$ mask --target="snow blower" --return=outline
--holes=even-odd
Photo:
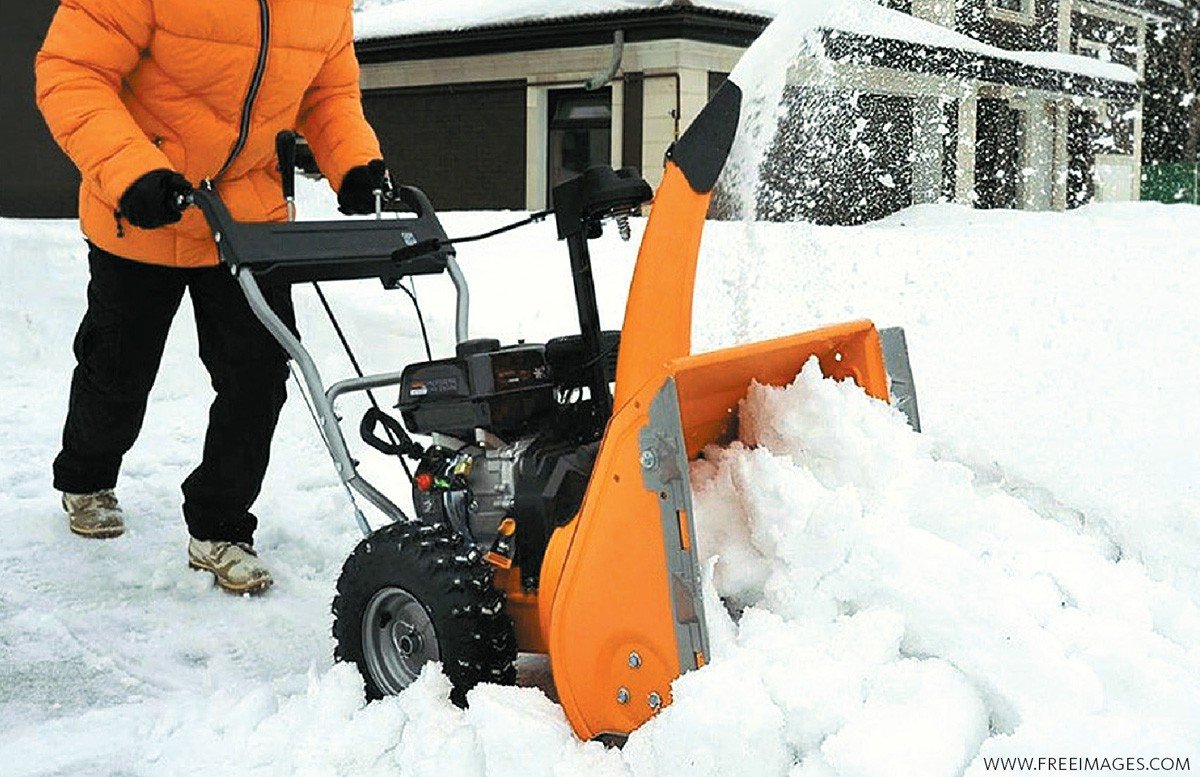
[[[594,169],[555,188],[553,215],[569,256],[581,332],[538,344],[508,345],[468,336],[469,291],[450,241],[425,195],[411,187],[396,191],[406,215],[381,220],[257,224],[235,223],[213,190],[198,190],[194,195],[252,308],[293,359],[325,442],[346,490],[376,507],[392,522],[374,530],[356,505],[357,521],[366,535],[343,566],[333,606],[336,658],[359,666],[369,698],[400,693],[432,662],[440,662],[460,705],[479,682],[513,683],[517,651],[547,653],[561,706],[580,738],[618,742],[670,703],[672,682],[683,673],[704,666],[710,655],[693,525],[689,465],[708,444],[728,442],[737,434],[738,406],[752,382],[787,385],[814,356],[827,376],[854,381],[873,397],[889,400],[889,383],[915,426],[916,405],[902,331],[879,332],[866,320],[703,354],[690,354],[695,267],[710,199],[737,130],[742,92],[729,81],[670,150],[640,250],[621,331],[601,330],[588,245],[611,219],[628,237],[628,219],[653,197],[649,185],[633,170]],[[306,348],[266,304],[260,285],[375,278],[394,289],[413,276],[448,274],[457,289],[456,353],[386,374],[357,375],[326,386]],[[340,396],[366,391],[372,400],[359,432],[372,447],[401,458],[411,482],[415,515],[411,517],[359,473],[333,408]],[[400,420],[382,410],[373,391],[398,386]]]

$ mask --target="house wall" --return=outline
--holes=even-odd
[[[709,72],[730,72],[742,55],[743,48],[681,39],[631,43],[625,47],[621,70],[612,84],[614,117],[612,158],[615,165],[634,164],[653,186],[661,180],[664,152],[707,103]],[[547,205],[546,141],[549,95],[554,89],[581,88],[586,80],[607,68],[612,56],[612,46],[591,46],[438,59],[364,64],[361,84],[369,100],[374,92],[444,84],[474,84],[497,81],[525,83],[524,151],[525,175],[522,194],[525,208],[539,209]],[[473,129],[475,142],[486,145],[488,128],[481,126]],[[630,104],[626,103],[626,75],[637,83]],[[624,126],[627,117],[639,122],[636,126]],[[470,142],[470,130],[464,130],[463,142]]]
[[[58,3],[29,0],[7,0],[0,4],[0,71],[3,75],[0,87],[0,115],[5,119],[0,125],[0,216],[29,217],[70,217],[76,214],[79,177],[73,165],[55,144],[35,105],[33,62]]]
[[[950,201],[968,204],[973,203],[975,155],[975,119],[978,85],[970,81],[850,63],[824,63],[819,65],[814,61],[805,61],[794,66],[789,74],[789,82],[844,94],[877,95],[911,98],[912,112],[911,122],[905,119],[904,123],[912,155],[910,200],[914,204]]]
[[[909,95],[857,94],[796,85],[787,89],[786,106],[792,120],[783,123],[763,166],[762,183],[757,209],[758,218],[787,221],[799,218],[819,224],[856,224],[876,220],[914,203],[914,173],[919,156],[913,153],[917,99]]]
[[[1037,51],[1060,51],[1060,2],[1070,0],[1023,0],[1023,11],[1013,12],[996,6],[996,0],[974,0],[958,4],[957,17],[957,30],[984,42],[1004,48]]]
[[[1189,108],[1181,99],[1188,89],[1178,59],[1180,49],[1184,42],[1185,28],[1177,24],[1155,25],[1147,34],[1147,85],[1143,101],[1145,134],[1143,141],[1143,157],[1149,163],[1183,163],[1187,161],[1186,146],[1188,136]]]
[[[802,62],[793,69],[792,83],[860,97],[864,120],[870,122],[880,113],[869,103],[876,97],[905,99],[878,103],[896,108],[912,164],[886,173],[894,185],[870,198],[892,209],[899,204],[943,201],[977,203],[981,184],[974,175],[981,142],[986,150],[995,139],[980,136],[979,99],[1001,100],[1018,113],[1014,133],[1018,145],[1012,205],[1033,209],[1064,208],[1068,201],[1070,156],[1068,138],[1070,111],[1082,109],[1102,126],[1108,121],[1118,142],[1111,148],[1098,148],[1089,156],[1096,178],[1090,189],[1099,198],[1129,197],[1137,192],[1137,149],[1141,128],[1136,104],[1117,105],[1095,99],[847,63],[808,69]],[[614,117],[612,162],[637,165],[652,184],[660,182],[662,154],[705,105],[714,81],[733,69],[742,52],[739,47],[679,40],[630,43],[626,48],[621,72],[612,84]],[[377,89],[498,79],[525,83],[525,208],[541,208],[547,204],[545,159],[548,95],[555,89],[577,87],[608,64],[612,52],[609,46],[584,47],[365,65],[362,82],[368,94]],[[992,7],[992,0],[964,3],[953,0],[912,0],[903,6],[917,16],[952,25],[978,38],[1001,46],[1052,51],[1077,50],[1095,35],[1110,35],[1115,28],[1123,41],[1140,41],[1140,16],[1108,7],[1103,0],[1029,0],[1024,13],[1016,14]],[[1144,60],[1128,62],[1144,70]],[[804,196],[786,198],[795,205]]]
[[[373,90],[364,94],[364,112],[379,136],[388,165],[403,183],[420,187],[440,209],[525,208],[526,129],[526,90],[523,80],[480,83],[461,83]]]
[[[912,0],[910,11],[913,15],[952,29],[955,25],[956,9],[956,0]]]
[[[1132,102],[1105,102],[1091,107],[1098,126],[1094,151],[1094,197],[1100,201],[1121,201],[1140,198],[1142,162],[1142,141],[1144,125],[1143,100]],[[1075,0],[1071,4],[1071,52],[1127,65],[1145,79],[1147,62],[1147,20],[1144,14],[1123,10],[1108,3]]]
[[[1013,137],[1004,142],[1018,141],[1011,206],[1035,210],[1064,209],[1068,204],[1071,151],[1068,142],[1069,120],[1072,112],[1096,116],[1109,108],[1105,101],[1034,89],[947,78],[845,62],[831,64],[806,62],[792,68],[790,82],[851,94],[905,95],[912,98],[912,156],[911,201],[915,203],[947,201],[979,205],[980,189],[988,183],[977,179],[977,170],[987,162],[978,156],[997,140],[980,134],[980,100],[998,101],[1016,111],[1019,123],[1009,127]],[[1134,180],[1130,166],[1132,156],[1110,161],[1090,150],[1086,157],[1089,180],[1088,191],[1101,197],[1128,197]],[[1091,184],[1092,170],[1098,157],[1098,181]]]

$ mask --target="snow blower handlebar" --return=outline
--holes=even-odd
[[[234,268],[247,270],[275,282],[290,283],[378,278],[391,287],[407,276],[439,274],[448,270],[455,253],[451,246],[442,244],[446,235],[427,197],[414,187],[399,187],[396,198],[413,212],[414,217],[378,220],[248,223],[235,221],[214,191],[200,189],[192,195],[195,204],[200,207],[214,233],[223,262]],[[431,249],[416,256],[403,251],[404,247],[426,243]]]
[[[259,283],[290,284],[309,282],[378,278],[389,288],[398,287],[403,277],[449,273],[457,291],[456,337],[460,342],[468,338],[469,296],[467,285],[441,224],[429,200],[418,188],[401,187],[395,196],[414,214],[409,218],[307,222],[246,223],[235,221],[216,192],[205,187],[178,201],[181,211],[193,204],[199,207],[211,228],[223,263],[231,269],[255,315],[295,362],[312,405],[313,413],[341,480],[349,490],[356,492],[384,513],[390,521],[407,520],[402,509],[360,475],[345,439],[333,404],[345,393],[364,392],[401,383],[402,372],[357,376],[326,386],[311,354],[266,301]],[[397,249],[433,240],[430,250],[414,254]],[[361,530],[368,535],[372,528],[356,505],[356,518]]]

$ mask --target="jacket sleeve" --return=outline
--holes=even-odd
[[[56,141],[77,166],[83,177],[98,186],[102,197],[115,204],[133,181],[153,169],[172,168],[168,158],[146,137],[119,97],[125,79],[137,66],[144,49],[148,46],[154,25],[150,0],[62,0],[35,61],[37,103]]]
[[[339,189],[346,172],[352,168],[382,157],[377,137],[365,118],[362,107],[358,63],[354,52],[352,12],[348,6],[345,21],[337,42],[305,94],[300,107],[298,129],[308,142],[318,165],[335,191]]]

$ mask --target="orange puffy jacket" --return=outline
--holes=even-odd
[[[285,212],[275,160],[274,136],[283,129],[296,129],[303,134],[335,191],[350,168],[381,157],[379,144],[362,111],[358,66],[353,47],[351,0],[62,0],[36,61],[37,101],[55,138],[83,173],[79,209],[83,232],[94,243],[113,254],[149,263],[186,267],[212,265],[218,261],[215,244],[200,212],[192,207],[178,224],[150,231],[118,223],[115,213],[120,197],[134,180],[153,169],[172,168],[196,184],[211,180],[236,219],[247,221],[282,220]]]

